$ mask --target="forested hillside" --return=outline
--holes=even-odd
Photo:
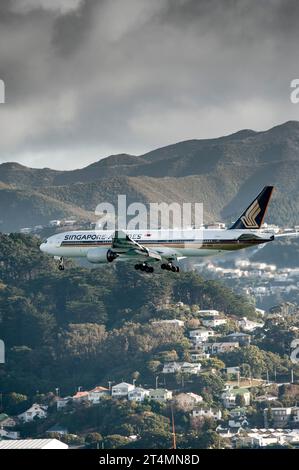
[[[63,393],[72,393],[78,385],[91,386],[100,381],[106,384],[108,380],[129,379],[137,372],[147,384],[154,382],[153,359],[157,361],[174,350],[180,351],[181,359],[187,358],[189,345],[182,330],[168,325],[162,327],[151,324],[151,319],[176,317],[192,323],[195,314],[177,311],[168,308],[169,303],[181,301],[187,305],[196,305],[200,308],[215,308],[226,313],[249,317],[256,315],[253,306],[227,288],[214,281],[205,281],[195,273],[182,273],[178,275],[160,272],[152,276],[146,276],[121,265],[115,267],[106,265],[98,269],[87,270],[69,265],[63,273],[58,270],[54,261],[40,253],[37,239],[25,235],[0,236],[0,337],[5,341],[7,352],[7,362],[0,370],[0,389],[5,392],[33,393],[38,389],[45,392],[60,387]]]
[[[69,171],[57,171],[50,169],[33,169],[14,163],[5,163],[0,166],[0,211],[1,231],[15,231],[24,225],[24,218],[29,225],[39,224],[50,218],[58,218],[70,215],[89,217],[99,203],[104,202],[116,203],[118,194],[126,194],[128,203],[135,202],[179,202],[204,202],[204,220],[208,222],[220,219],[231,222],[264,185],[274,185],[276,189],[270,208],[267,220],[281,225],[298,224],[299,218],[299,174],[298,170],[299,148],[299,122],[291,121],[263,132],[244,130],[231,135],[213,139],[193,140],[178,143],[161,148],[140,156],[135,156],[123,154],[110,156],[81,169]]]

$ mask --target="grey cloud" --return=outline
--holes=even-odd
[[[124,152],[139,153],[180,140],[217,136],[245,128],[263,129],[290,119],[298,119],[299,109],[289,101],[290,81],[299,76],[298,30],[296,20],[299,10],[298,2],[291,0],[271,0],[267,2],[243,0],[88,0],[81,2],[24,0],[28,10],[16,11],[16,2],[4,0],[0,7],[0,18],[6,18],[0,30],[0,77],[6,81],[7,103],[0,106],[0,161],[15,160],[36,166],[74,167],[83,165],[111,153]]]

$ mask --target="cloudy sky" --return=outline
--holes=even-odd
[[[0,104],[0,162],[15,161],[35,167],[69,168],[82,167],[107,155],[121,152],[139,154],[155,148],[186,139],[215,137],[244,128],[262,130],[291,119],[299,120],[299,106],[290,102],[290,81],[299,77],[299,30],[298,26],[299,4],[297,0],[140,0],[0,0],[0,79],[4,80],[6,88],[6,104]]]

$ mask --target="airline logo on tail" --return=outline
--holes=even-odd
[[[259,228],[259,225],[256,220],[257,217],[261,211],[261,209],[259,205],[258,200],[255,200],[252,205],[248,208],[244,216],[240,217],[245,227],[249,229],[258,228]]]

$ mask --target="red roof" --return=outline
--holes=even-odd
[[[89,395],[87,391],[82,391],[84,392],[77,392],[73,397],[73,399],[81,398],[85,397]]]
[[[110,391],[106,388],[101,386],[99,386],[95,387],[95,388],[90,391],[92,392],[99,392]]]

